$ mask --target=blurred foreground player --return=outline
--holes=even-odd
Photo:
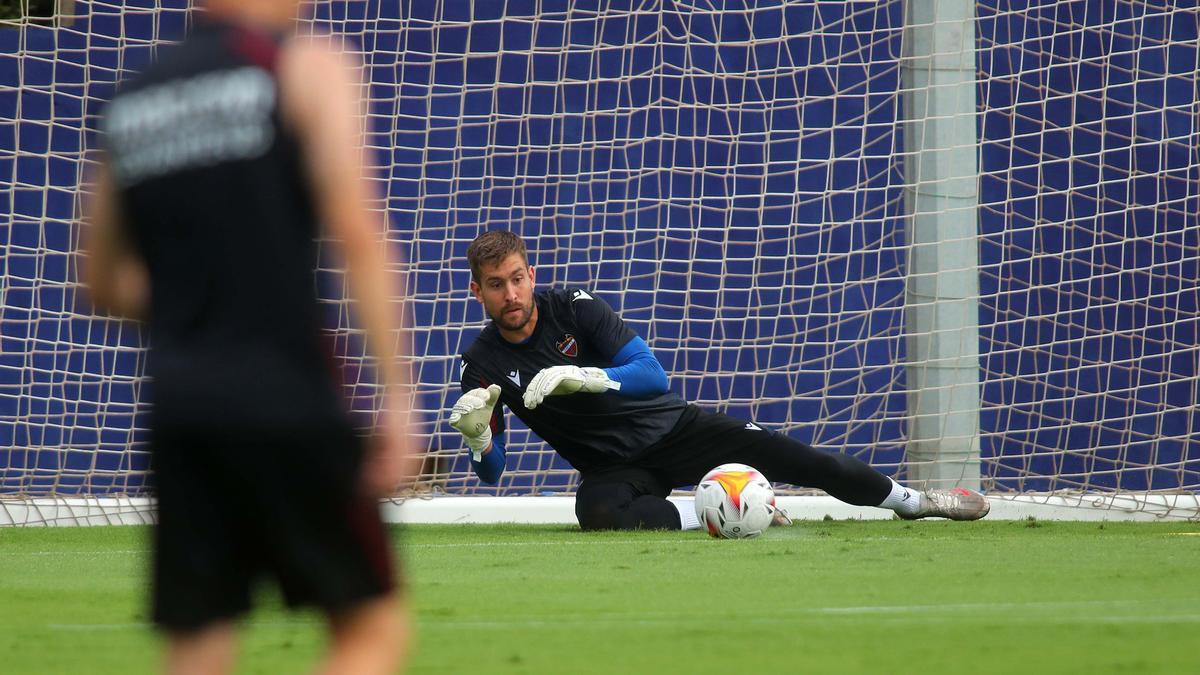
[[[168,633],[166,670],[173,673],[219,673],[234,667],[236,619],[250,608],[254,583],[263,577],[277,581],[289,605],[315,605],[327,614],[331,645],[320,673],[392,673],[399,667],[408,633],[406,612],[394,584],[389,541],[378,511],[378,497],[392,492],[416,468],[406,441],[409,408],[390,298],[402,289],[389,276],[381,219],[370,211],[357,121],[361,99],[351,63],[318,41],[289,38],[299,9],[299,0],[210,0],[185,43],[161,50],[159,60],[123,86],[107,108],[101,127],[103,151],[89,214],[86,279],[94,304],[115,314],[149,321],[153,394],[151,449],[159,508],[153,579],[153,621]],[[377,442],[368,447],[351,428],[321,339],[315,285],[318,221],[340,242],[352,292],[386,393]]]
[[[551,289],[534,293],[535,270],[528,263],[525,243],[512,232],[492,231],[476,237],[466,252],[472,273],[471,290],[492,321],[462,355],[461,394],[447,421],[462,434],[472,453],[472,467],[483,482],[495,483],[505,468],[503,403],[582,474],[576,498],[576,515],[582,530],[699,527],[692,505],[666,500],[673,488],[695,485],[711,468],[728,463],[749,464],[773,481],[820,488],[844,502],[893,510],[902,518],[940,517],[973,521],[987,515],[990,505],[980,493],[961,488],[920,492],[902,486],[853,456],[824,452],[750,422],[702,410],[669,391],[666,373],[645,342],[604,302],[584,289]]]

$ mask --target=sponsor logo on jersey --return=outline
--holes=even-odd
[[[761,431],[762,428],[751,422],[747,422],[744,427],[747,430]]]
[[[567,333],[563,335],[561,339],[556,342],[556,347],[561,353],[569,358],[576,358],[578,355],[578,344],[575,338],[572,334]]]
[[[594,298],[586,292],[582,290],[575,290],[572,296],[572,301],[581,300],[591,300]]]
[[[520,374],[518,370],[514,370],[509,372],[507,376],[516,386],[521,387]]]
[[[120,185],[128,187],[148,179],[189,169],[260,157],[269,150],[274,140],[273,112],[276,102],[276,86],[271,74],[255,65],[228,70],[219,70],[157,84],[114,99],[101,125],[108,139],[116,178]]]

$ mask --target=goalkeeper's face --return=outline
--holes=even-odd
[[[479,272],[480,282],[471,281],[471,290],[483,305],[489,317],[496,323],[498,328],[505,333],[520,333],[522,338],[531,333],[536,321],[536,312],[533,294],[534,270],[521,255],[513,253],[496,265],[482,263]]]

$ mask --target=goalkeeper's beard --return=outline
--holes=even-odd
[[[493,321],[497,323],[499,327],[507,331],[518,331],[525,327],[532,318],[533,308],[532,300],[528,305],[523,306],[520,313],[510,313],[511,307],[502,310],[498,316],[492,316]]]

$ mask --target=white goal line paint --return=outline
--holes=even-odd
[[[1052,494],[988,495],[993,508],[987,520],[1024,520],[1031,517],[1041,520],[1081,521],[1171,521],[1200,520],[1200,494],[1118,493],[1088,493],[1084,494]],[[382,506],[384,518],[389,523],[436,524],[471,523],[576,524],[573,497],[440,497],[385,501]],[[154,504],[150,498],[58,498],[19,500],[0,500],[0,526],[75,526],[152,524],[154,520]],[[794,520],[884,520],[893,518],[892,512],[884,509],[849,505],[827,496],[780,496],[776,502]],[[687,497],[671,497],[675,501],[691,499]]]
[[[989,497],[992,508],[987,520],[1024,520],[1031,517],[1041,520],[1084,521],[1141,521],[1145,522],[1195,520],[1200,519],[1200,496],[1191,494],[1153,494],[1121,493],[1117,494],[1055,495],[1010,495]],[[385,521],[396,523],[520,523],[575,524],[574,499],[569,497],[438,497],[430,499],[412,499],[383,506]],[[850,505],[827,496],[780,496],[776,502],[793,520],[891,520],[894,515],[890,510]],[[691,498],[671,497],[673,501]]]

